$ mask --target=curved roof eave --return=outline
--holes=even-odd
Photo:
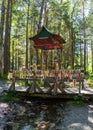
[[[39,32],[39,33],[34,36],[30,38],[31,40],[38,39],[50,38],[52,36],[56,34],[51,33],[44,25]]]

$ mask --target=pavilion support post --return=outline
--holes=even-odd
[[[12,83],[9,89],[9,93],[11,91],[15,91],[15,78],[13,76],[12,81]]]
[[[36,50],[37,62],[36,64],[38,65],[38,49],[36,47]]]
[[[46,59],[46,68],[45,68],[47,71],[48,60],[47,53],[47,49],[45,52],[46,57],[45,55]]]
[[[62,49],[61,47],[61,51],[60,60],[60,69],[62,69]]]
[[[79,78],[79,95],[81,92],[81,80]]]
[[[46,57],[46,71],[47,69],[47,55]]]
[[[52,49],[51,51],[51,69],[52,67]]]
[[[42,71],[42,59],[43,61],[42,56],[42,49],[41,52],[41,58],[40,63],[41,69]]]
[[[57,54],[58,66],[59,71],[61,68],[61,59],[59,50],[57,50]]]

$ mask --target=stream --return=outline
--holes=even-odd
[[[8,103],[0,102],[0,130],[61,130],[62,120],[63,122],[64,116],[65,103],[61,101],[53,100],[47,100],[35,99],[35,100],[20,102],[10,102]]]

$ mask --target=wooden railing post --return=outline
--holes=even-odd
[[[79,95],[81,92],[81,80],[79,78]]]
[[[15,77],[12,78],[12,83],[9,89],[9,91],[15,91]]]

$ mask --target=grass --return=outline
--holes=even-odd
[[[19,101],[19,100],[18,96],[13,93],[14,92],[10,92],[2,96],[1,100],[6,101],[4,102],[15,101]]]
[[[83,101],[76,100],[78,101],[68,101],[67,104],[70,105],[83,106],[85,105],[85,102]]]
[[[86,104],[85,101],[84,97],[82,95],[78,96],[76,96],[78,95],[74,96],[72,101],[68,101],[67,104],[70,105],[71,105],[84,106]]]

